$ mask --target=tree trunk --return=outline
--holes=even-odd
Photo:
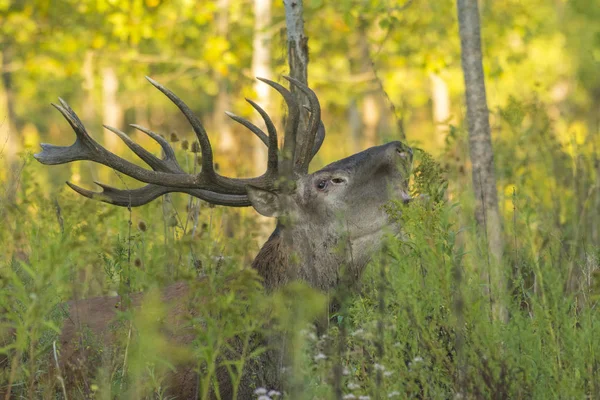
[[[10,49],[5,48],[0,55],[1,59],[1,73],[4,96],[3,103],[4,108],[1,112],[0,117],[0,160],[3,160],[13,167],[17,159],[17,155],[22,147],[17,128],[17,119],[14,105],[15,101],[13,86],[12,73],[8,68],[12,60]]]
[[[304,33],[303,8],[303,4],[302,0],[284,0],[284,6],[286,19],[287,33],[288,63],[290,70],[290,76],[298,80],[308,86],[307,75],[307,69],[309,60],[308,47],[308,39]],[[296,140],[297,154],[300,155],[304,153],[303,149],[307,147],[306,135],[302,134],[306,131],[308,120],[308,113],[302,108],[300,112],[301,116],[298,133]],[[291,91],[299,105],[308,105],[308,101],[305,95],[293,86]]]
[[[371,92],[366,94],[363,99],[362,106],[362,119],[364,131],[363,132],[363,145],[365,148],[375,146],[378,141],[378,134],[381,117],[380,102],[379,102],[376,94]]]
[[[225,112],[229,106],[229,89],[227,80],[217,70],[216,75],[216,79],[218,83],[218,92],[213,117],[214,128],[219,133],[218,148],[218,153],[224,156],[229,160],[233,160],[233,154],[236,148],[236,143],[229,119],[226,115]],[[229,12],[230,0],[218,0],[217,5],[218,9],[217,18],[217,35],[226,39],[228,35],[229,21]]]
[[[94,97],[95,80],[94,63],[94,51],[88,50],[85,54],[81,69],[81,73],[83,80],[83,90],[84,94],[82,108],[82,115],[84,123],[94,126],[98,126],[96,107],[96,103]],[[95,168],[88,163],[70,163],[71,175],[70,180],[76,184],[98,180],[96,176],[91,176]],[[82,174],[82,168],[85,168],[86,174]]]
[[[465,84],[468,126],[469,132],[470,155],[472,164],[472,176],[476,205],[475,216],[478,227],[483,230],[486,240],[488,256],[488,271],[483,274],[490,286],[490,298],[494,317],[502,320],[506,319],[506,312],[500,301],[505,289],[504,279],[501,266],[503,250],[502,221],[499,210],[492,145],[483,69],[482,60],[479,14],[477,0],[457,0],[457,6],[461,46],[461,58]]]
[[[352,152],[355,153],[359,151],[361,136],[362,129],[362,125],[361,116],[358,107],[356,99],[353,98],[349,103],[347,111],[347,115],[350,132],[350,136],[352,140]]]
[[[254,0],[254,28],[253,47],[252,70],[252,76],[272,79],[271,58],[271,34],[265,31],[271,24],[271,0]],[[254,167],[256,176],[260,175],[265,171],[267,158],[267,147],[256,139],[253,148]],[[262,82],[255,80],[254,89],[257,97],[257,101],[268,114],[272,110],[271,99],[272,89]],[[256,123],[262,123],[257,118]]]
[[[273,75],[271,67],[271,35],[267,30],[271,25],[271,18],[272,0],[254,0],[254,30],[253,43],[252,76],[272,79]],[[267,147],[260,141],[254,138],[253,152],[254,168],[255,176],[261,175],[266,170],[267,158],[268,154]],[[257,102],[269,115],[272,110],[272,89],[267,85],[255,79],[254,87]],[[274,229],[274,222],[272,218],[265,217],[257,214],[256,218],[257,230],[257,241],[262,243],[266,241]],[[259,126],[264,123],[261,118],[257,116],[254,122]]]
[[[450,99],[448,86],[444,80],[440,75],[433,73],[429,74],[431,85],[431,94],[432,102],[433,120],[435,125],[436,135],[436,143],[438,147],[443,148],[448,130],[448,125],[450,117]]]
[[[366,20],[361,17],[358,23],[358,36],[357,41],[359,53],[359,65],[361,73],[369,73],[372,75],[369,87],[363,97],[362,104],[362,124],[363,132],[361,145],[363,149],[377,145],[379,141],[379,136],[384,118],[385,105],[383,101],[385,93],[379,80],[371,54],[367,32],[368,24]]]
[[[120,129],[122,129],[123,121],[123,112],[118,100],[119,81],[115,70],[113,67],[107,66],[102,69],[103,118],[103,124]],[[113,133],[107,130],[104,130],[104,144],[107,149],[114,152],[119,146],[120,139]]]

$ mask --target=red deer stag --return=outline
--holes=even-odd
[[[98,183],[103,192],[97,193],[67,183],[79,194],[120,206],[141,206],[169,192],[184,192],[213,204],[234,207],[251,206],[262,215],[277,218],[277,227],[251,265],[262,278],[265,290],[270,291],[295,280],[303,281],[317,290],[330,291],[340,284],[343,265],[353,281],[358,278],[373,252],[378,249],[385,229],[391,226],[383,207],[392,197],[409,201],[407,182],[412,160],[412,149],[398,141],[371,148],[331,164],[309,175],[309,163],[318,151],[325,137],[319,101],[313,91],[295,79],[286,77],[290,84],[308,96],[310,117],[305,131],[299,132],[300,107],[288,89],[273,81],[260,79],[282,95],[289,109],[282,154],[278,149],[277,132],[269,116],[258,104],[248,100],[264,120],[268,134],[250,122],[232,114],[227,115],[257,135],[268,148],[267,171],[259,177],[243,179],[226,178],[215,171],[210,141],[201,123],[186,104],[172,92],[150,78],[147,79],[180,109],[191,125],[201,147],[202,168],[199,174],[187,174],[178,163],[174,151],[165,139],[150,130],[136,125],[132,126],[148,135],[162,146],[164,157],[159,158],[132,141],[126,134],[114,128],[105,127],[119,136],[132,151],[150,166],[151,170],[136,165],[108,151],[90,137],[76,113],[62,100],[55,106],[71,125],[77,136],[75,143],[67,147],[42,144],[43,151],[34,157],[43,164],[61,164],[79,160],[88,160],[105,165],[145,183],[140,189],[122,190]],[[75,338],[84,329],[95,334],[105,342],[110,341],[109,324],[114,318],[118,299],[104,297],[71,302],[60,341],[62,372],[70,385],[77,384],[78,369],[85,361],[83,350],[77,347]],[[239,399],[252,398],[252,385],[282,389],[279,356],[270,355],[248,372],[238,394]],[[173,331],[171,338],[175,343],[190,344],[194,338],[185,329],[184,315],[188,285],[176,284],[165,289],[164,297],[175,305],[168,318]],[[198,397],[197,379],[193,364],[179,365],[169,380],[169,394],[179,399]],[[232,398],[231,383],[225,370],[218,377],[220,398]],[[349,251],[335,251],[341,238],[348,242]],[[139,304],[141,295],[133,295],[133,305]]]

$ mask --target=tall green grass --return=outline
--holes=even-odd
[[[189,203],[187,196],[170,196],[140,209],[128,210],[82,199],[66,189],[48,195],[43,168],[24,157],[23,168],[3,181],[0,208],[0,265],[1,353],[0,392],[11,382],[13,398],[64,398],[60,373],[50,367],[62,356],[56,344],[66,300],[102,295],[127,295],[141,291],[149,293],[142,313],[122,312],[117,330],[122,347],[108,353],[91,336],[84,345],[97,348],[101,374],[90,386],[96,398],[164,398],[164,377],[171,367],[165,355],[182,350],[162,338],[158,322],[170,311],[158,300],[159,289],[174,281],[206,277],[195,289],[208,301],[199,305],[195,324],[199,327],[192,355],[200,372],[201,398],[214,379],[215,369],[234,339],[246,350],[227,365],[235,381],[243,366],[268,348],[253,346],[255,335],[291,334],[292,384],[296,398],[500,398],[600,398],[600,331],[598,309],[600,298],[600,252],[593,223],[599,211],[592,208],[598,192],[595,169],[582,167],[596,156],[587,148],[565,147],[546,132],[543,108],[534,99],[530,104],[509,105],[496,115],[508,134],[496,146],[506,245],[505,258],[497,265],[491,265],[472,217],[473,203],[468,176],[461,168],[465,155],[464,135],[459,126],[450,137],[443,168],[427,155],[420,155],[413,181],[414,194],[427,194],[429,200],[406,205],[393,203],[387,208],[391,218],[403,227],[402,237],[389,237],[364,273],[359,289],[329,294],[341,303],[336,311],[328,316],[326,333],[319,336],[311,322],[325,310],[326,298],[298,284],[268,296],[262,292],[257,276],[246,269],[258,249],[252,212]],[[496,294],[508,311],[508,321],[494,320],[487,283],[480,278],[487,268],[499,268],[509,284],[506,293]],[[66,393],[67,398],[78,398],[82,393]],[[256,388],[258,393],[282,388]],[[531,152],[543,144],[545,151]]]

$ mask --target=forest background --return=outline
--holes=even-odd
[[[382,262],[390,280],[385,296],[390,313],[379,313],[378,261],[367,273],[365,286],[337,321],[353,333],[339,339],[347,343],[345,395],[437,396],[457,393],[541,398],[600,397],[600,345],[597,309],[600,291],[600,3],[583,0],[481,1],[482,46],[505,250],[501,268],[508,283],[504,301],[510,313],[509,321],[496,322],[485,305],[487,283],[479,279],[487,267],[484,238],[476,236],[456,7],[453,1],[409,0],[405,3],[365,0],[305,1],[304,17],[310,52],[308,82],[321,101],[327,138],[311,170],[375,144],[401,139],[423,150],[416,163],[415,190],[434,197],[435,209],[417,209],[402,216],[410,244],[392,244],[393,261]],[[116,186],[134,183],[108,169],[87,162],[47,168],[31,160],[41,142],[68,145],[75,137],[59,114],[49,104],[61,96],[76,110],[94,137],[112,150],[134,161],[114,134],[101,128],[102,123],[125,130],[130,122],[149,127],[180,145],[180,155],[192,170],[195,160],[185,145],[193,136],[181,115],[143,78],[146,74],[176,92],[201,117],[215,146],[215,161],[227,175],[248,176],[264,171],[267,153],[260,142],[226,117],[226,109],[248,118],[255,118],[244,97],[253,98],[274,116],[283,116],[284,105],[253,77],[277,79],[288,71],[284,5],[269,0],[219,1],[104,0],[18,1],[0,0],[0,239],[3,249],[0,259],[0,304],[19,340],[0,348],[8,356],[9,372],[0,376],[30,399],[43,392],[34,379],[44,371],[42,359],[59,327],[54,310],[64,300],[121,292],[124,273],[133,278],[131,290],[143,290],[187,276],[193,268],[235,269],[248,264],[269,232],[270,222],[257,218],[253,210],[216,209],[176,194],[131,212],[80,198],[62,184],[67,180],[92,189],[94,179]],[[336,346],[307,334],[317,343],[305,355],[307,396],[327,397],[332,389],[327,372],[333,357],[323,359],[310,352]],[[131,380],[140,380],[159,359],[147,360],[141,348],[131,354]],[[114,379],[96,390],[120,393]],[[382,318],[393,327],[384,335],[375,328]],[[376,342],[385,344],[385,356],[374,350]],[[147,139],[135,134],[137,142],[154,149]],[[149,390],[160,394],[160,380]]]

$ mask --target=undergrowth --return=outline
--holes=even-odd
[[[402,235],[388,237],[382,250],[367,267],[359,290],[343,297],[339,310],[330,316],[327,333],[319,336],[311,322],[325,306],[324,297],[297,284],[272,295],[263,294],[258,277],[246,267],[258,249],[252,213],[214,207],[179,196],[166,197],[140,209],[129,210],[85,200],[64,189],[48,196],[40,179],[42,168],[26,159],[16,186],[7,176],[2,189],[17,187],[14,193],[4,193],[0,205],[0,238],[3,250],[0,254],[0,394],[11,384],[11,398],[79,398],[85,390],[99,398],[165,398],[164,378],[173,367],[173,360],[192,359],[200,373],[199,397],[205,399],[217,369],[235,341],[240,357],[224,362],[234,381],[239,382],[241,368],[268,349],[251,345],[256,335],[269,331],[294,331],[294,382],[297,398],[342,398],[346,399],[409,398],[600,398],[599,253],[597,242],[578,243],[592,226],[578,227],[568,216],[579,215],[562,200],[553,203],[538,193],[525,190],[534,178],[505,172],[499,182],[508,189],[504,201],[506,251],[500,267],[508,282],[508,292],[497,294],[509,313],[506,323],[494,318],[486,285],[480,278],[487,259],[471,215],[473,205],[455,185],[466,181],[459,169],[442,168],[429,156],[421,152],[413,175],[413,196],[426,195],[408,205],[393,201],[387,209],[391,219],[402,227]],[[101,373],[78,393],[67,393],[58,363],[62,353],[57,339],[71,299],[121,294],[114,331],[121,346],[105,349],[94,336],[85,337],[81,344]],[[193,349],[182,348],[164,337],[162,325],[170,312],[160,299],[160,289],[175,281],[187,281],[203,299],[190,323],[196,327]],[[528,131],[522,140],[535,143],[541,133],[533,118],[510,119],[510,109],[503,114],[516,135]],[[128,303],[141,291],[147,293],[142,311],[133,312]],[[559,146],[551,147],[555,154],[533,160],[543,166],[548,160],[569,157]],[[278,388],[256,388],[258,396],[278,398]],[[510,150],[500,143],[497,148],[502,161]],[[593,176],[578,176],[580,182],[593,182]],[[449,149],[460,153],[460,138]],[[519,163],[527,155],[512,153]]]

